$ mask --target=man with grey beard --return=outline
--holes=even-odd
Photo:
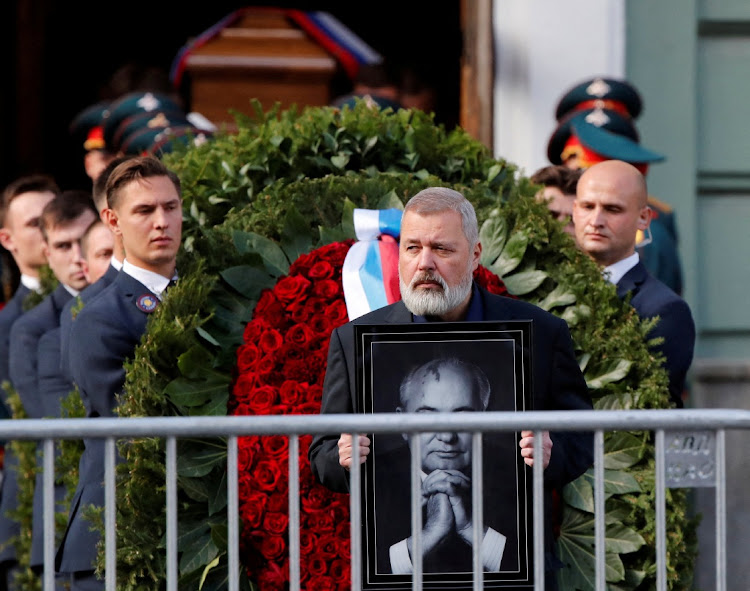
[[[405,207],[401,225],[399,252],[399,272],[402,301],[364,315],[334,330],[331,337],[322,403],[321,413],[350,413],[359,411],[355,378],[356,366],[353,325],[422,322],[504,320],[532,320],[533,388],[533,408],[537,410],[583,410],[592,408],[590,396],[575,357],[572,341],[566,323],[535,305],[487,293],[473,282],[473,273],[478,267],[482,248],[478,235],[478,226],[474,206],[459,193],[448,188],[434,187],[423,190],[411,198]],[[545,469],[545,542],[546,590],[556,590],[555,570],[563,565],[553,553],[552,491],[575,479],[591,466],[593,458],[591,433],[551,432],[536,433],[542,438],[543,457],[539,458]],[[352,463],[352,438],[350,434],[314,436],[308,452],[313,474],[322,484],[335,491],[347,493],[349,486],[348,471]],[[519,443],[520,453],[527,465],[533,466],[533,432],[522,431]],[[370,453],[370,438],[360,435],[358,461],[363,464]]]

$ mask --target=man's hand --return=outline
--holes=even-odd
[[[455,520],[449,496],[443,493],[436,493],[427,497],[426,508],[426,518],[423,526],[421,539],[423,557],[428,558],[440,545],[446,541],[450,533],[455,530]],[[413,563],[412,536],[407,539],[407,548]]]
[[[449,497],[455,523],[455,531],[467,544],[471,545],[473,541],[473,522],[471,508],[471,481],[468,476],[457,470],[435,470],[423,481],[423,495],[442,493]]]
[[[339,459],[340,465],[349,470],[352,464],[352,434],[341,434],[339,441],[338,439]],[[359,435],[359,463],[363,464],[370,452],[370,439],[363,435]]]
[[[522,431],[519,445],[521,449],[521,454],[525,462],[529,467],[534,465],[533,449],[534,435],[533,431]],[[543,468],[546,469],[550,461],[553,444],[548,431],[541,432],[543,439],[542,443],[543,457]]]

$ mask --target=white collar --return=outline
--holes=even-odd
[[[127,258],[123,261],[122,272],[131,276],[141,283],[153,293],[161,300],[163,294],[171,280],[159,274],[136,266],[130,263]],[[177,276],[176,271],[173,280],[176,280]]]
[[[115,256],[113,255],[110,262],[113,267],[119,272],[122,268],[124,263],[115,258]]]
[[[626,273],[638,264],[639,260],[639,255],[636,251],[635,253],[615,263],[604,268],[602,273],[606,280],[615,285],[619,282]]]
[[[20,280],[21,284],[30,290],[39,293],[41,286],[39,278],[30,276],[25,274],[21,274]]]
[[[62,285],[68,293],[70,293],[73,297],[77,297],[79,295],[80,291],[73,288],[67,285],[68,284],[61,283]]]

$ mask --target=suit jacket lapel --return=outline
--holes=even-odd
[[[628,292],[633,292],[634,296],[638,291],[641,285],[647,278],[647,272],[644,265],[639,261],[635,266],[626,273],[618,283],[616,287],[617,296],[622,300]]]
[[[412,315],[406,307],[402,300],[400,300],[394,304],[392,308],[388,311],[385,318],[385,322],[390,323],[409,323],[413,321]]]

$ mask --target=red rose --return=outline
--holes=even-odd
[[[301,499],[301,505],[304,512],[309,513],[320,511],[326,508],[331,501],[331,493],[321,485],[319,485],[311,488],[307,495]]]
[[[299,300],[304,296],[311,283],[308,279],[300,276],[288,276],[280,279],[274,288],[274,292],[276,296],[282,303],[286,305]]]
[[[335,525],[331,516],[331,515],[323,511],[317,511],[317,512],[306,514],[304,519],[308,527],[314,531],[322,535],[322,534],[332,532],[335,530]]]
[[[259,376],[267,376],[275,370],[277,361],[273,354],[263,356],[255,368]]]
[[[331,533],[320,537],[316,546],[319,555],[325,557],[326,561],[330,561],[334,558],[338,556],[339,550],[339,541],[332,532]]]
[[[234,398],[239,401],[246,401],[255,385],[256,379],[256,374],[253,372],[248,372],[239,375],[232,388],[232,393]]]
[[[266,289],[261,292],[261,296],[255,307],[253,314],[255,318],[261,318],[274,319],[283,314],[284,306],[278,299],[271,290]],[[245,338],[246,342],[252,342]]]
[[[317,374],[307,361],[300,359],[289,359],[284,364],[282,370],[283,375],[291,379],[302,382],[313,382],[317,379]]]
[[[311,531],[300,528],[300,533],[299,539],[300,547],[300,556],[306,556],[312,552],[315,548],[317,541],[316,537]]]
[[[267,502],[267,496],[257,491],[252,491],[244,498],[239,510],[244,528],[249,529],[256,528],[260,526]]]
[[[314,415],[316,414],[320,414],[321,407],[320,403],[316,402],[305,402],[296,406],[295,412],[290,414],[310,414]]]
[[[264,385],[255,388],[251,394],[249,405],[255,414],[260,415],[269,414],[269,412],[278,399],[278,391],[272,386]]]
[[[474,278],[477,284],[493,294],[509,296],[509,295],[505,286],[501,279],[494,273],[480,264],[474,274]]]
[[[308,560],[306,565],[307,567],[307,571],[310,573],[311,577],[325,575],[328,569],[327,558],[323,556],[316,552]]]
[[[273,536],[263,536],[260,547],[260,551],[264,558],[270,561],[275,560],[283,556],[283,555],[286,550],[286,545],[284,539],[280,536],[271,535]]]
[[[283,480],[277,484],[277,488],[269,498],[268,503],[266,507],[267,511],[282,512],[287,512],[289,504],[288,495],[288,484],[285,472]]]
[[[327,510],[331,513],[334,522],[338,523],[344,521],[348,521],[349,517],[349,497],[338,493],[330,493],[333,498]]]
[[[256,465],[253,474],[255,477],[258,489],[262,491],[274,491],[281,476],[280,470],[276,463],[268,460],[261,460]]]
[[[283,344],[284,340],[278,330],[274,329],[268,329],[263,332],[260,337],[258,342],[261,349],[265,354],[271,353],[279,349]]]
[[[307,323],[311,320],[312,314],[308,308],[304,306],[295,306],[291,311],[291,319],[294,323],[298,324],[302,324]]]
[[[333,276],[334,272],[334,267],[328,262],[324,260],[320,260],[315,263],[308,271],[307,276],[312,279],[327,279]]]
[[[280,512],[267,512],[263,521],[263,529],[273,535],[283,535],[288,527],[288,516]]]
[[[341,285],[336,281],[329,279],[324,279],[315,283],[313,289],[314,294],[326,300],[330,300],[338,296],[341,291]]]
[[[317,334],[321,334],[330,335],[331,331],[336,327],[332,326],[328,319],[321,314],[311,317],[308,322],[308,325],[313,332]]]
[[[285,380],[279,389],[280,399],[283,404],[290,405],[295,405],[296,403],[305,399],[307,394],[308,388],[307,383],[302,383],[292,380]]]
[[[238,438],[238,471],[243,472],[249,470],[259,447],[259,441],[252,441],[258,437],[242,437]]]
[[[334,581],[332,581],[330,577],[326,576],[311,576],[307,583],[306,587],[306,591],[332,591],[336,586]]]
[[[289,342],[299,346],[303,346],[314,338],[314,333],[309,327],[304,324],[295,324],[286,332],[286,340]]]
[[[348,320],[348,315],[345,303],[343,299],[338,299],[327,306],[324,313],[332,325],[337,327],[345,324]]]
[[[265,316],[263,317],[257,317],[246,325],[243,335],[243,339],[245,343],[256,342],[264,330],[270,327]],[[257,305],[255,311],[257,313]]]
[[[274,459],[278,461],[286,462],[288,458],[288,452],[289,444],[288,437],[279,435],[262,436],[261,446],[264,452]]]
[[[349,581],[350,575],[350,564],[346,561],[340,558],[339,558],[332,561],[329,569],[329,573],[333,580],[339,583],[345,583]]]
[[[309,271],[309,270],[315,262],[315,256],[311,253],[300,255],[298,259],[290,266],[288,275],[290,276],[301,274],[306,275]]]
[[[322,400],[322,380],[320,384],[314,384],[310,385],[307,391],[307,401],[320,403]]]
[[[304,303],[304,307],[311,316],[311,317],[319,314],[323,313],[328,303],[327,301],[319,297],[311,297]]]
[[[268,562],[258,575],[257,581],[260,588],[264,591],[282,591],[286,588],[286,584],[289,579],[288,564],[286,560],[282,565],[272,562]]]
[[[237,349],[237,367],[241,373],[245,373],[251,370],[257,363],[261,356],[261,352],[255,344],[251,343],[248,343],[241,346]]]

